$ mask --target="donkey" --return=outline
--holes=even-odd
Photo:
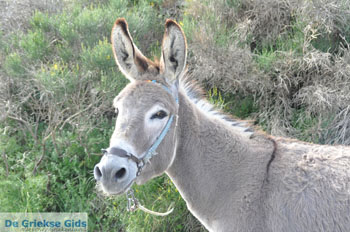
[[[113,104],[118,114],[113,135],[102,159],[94,168],[94,176],[104,192],[108,194],[123,194],[135,183],[142,184],[155,177],[165,173],[169,176],[185,201],[189,210],[210,231],[265,232],[321,232],[350,232],[350,148],[342,146],[325,146],[306,143],[300,141],[274,137],[266,135],[261,132],[253,132],[239,122],[230,120],[215,110],[204,99],[198,98],[197,87],[186,80],[185,73],[187,44],[185,36],[180,26],[173,20],[166,20],[160,62],[154,62],[146,58],[134,44],[129,32],[126,19],[117,19],[112,30],[111,40],[115,59],[121,71],[131,82],[115,97]]]

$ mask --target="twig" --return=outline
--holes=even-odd
[[[45,141],[42,145],[42,154],[39,159],[37,163],[36,163],[32,173],[34,174],[32,175],[35,175],[37,171],[38,166],[40,165],[45,155],[46,151]]]
[[[65,120],[60,128],[60,130],[62,130],[66,123],[73,118],[86,111],[92,107],[94,105],[92,104],[91,103],[88,107],[83,110],[80,111],[72,115]]]
[[[32,131],[32,130],[28,124],[29,124],[28,122],[20,118],[14,117],[10,115],[8,115],[8,118],[15,120],[22,123],[25,126],[32,136],[36,143],[37,145],[38,141],[36,134]]]
[[[9,175],[9,171],[7,157],[4,151],[3,154],[3,159],[5,164],[6,170],[6,177],[10,176]]]
[[[54,129],[53,132],[51,134],[52,142],[54,146],[54,150],[55,149],[58,156],[60,156],[60,153],[57,145],[56,138],[56,132]]]

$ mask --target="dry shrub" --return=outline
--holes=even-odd
[[[160,10],[163,16],[164,17],[169,18],[173,18],[178,20],[179,18],[182,13],[185,2],[181,0],[163,0],[161,4]]]
[[[248,47],[243,46],[239,46],[237,42],[231,39],[228,43],[223,46],[218,45],[218,38],[215,36],[227,32],[226,23],[222,23],[228,15],[232,15],[233,11],[226,8],[223,1],[209,1],[204,4],[199,1],[193,1],[188,5],[185,13],[189,14],[195,18],[196,22],[199,26],[196,28],[191,36],[192,41],[188,44],[190,53],[188,61],[189,65],[188,74],[194,79],[205,84],[208,87],[217,87],[224,91],[232,91],[230,92],[241,91],[250,92],[250,86],[258,76],[263,75],[253,64],[253,55]],[[226,9],[225,11],[221,11],[221,9]]]
[[[210,87],[217,86],[223,91],[243,94],[247,96],[253,95],[259,110],[253,117],[267,130],[274,135],[290,136],[313,142],[324,143],[350,144],[350,51],[345,37],[349,35],[350,5],[348,1],[335,2],[330,0],[300,1],[278,1],[274,0],[262,1],[241,0],[235,9],[227,9],[227,1],[221,1],[201,3],[193,0],[193,5],[187,12],[191,13],[199,26],[195,31],[188,49],[194,54],[189,57],[190,67],[189,73],[194,78]],[[273,59],[267,69],[261,69],[255,56],[263,56],[254,54],[255,45],[264,46],[264,43],[270,44]],[[298,27],[304,37],[298,38],[299,42],[286,50],[279,50],[274,41],[293,34],[296,21],[301,22]],[[331,40],[334,44],[339,42],[337,49],[331,52],[317,50],[314,46],[314,41],[323,36],[330,38],[342,38],[338,40]],[[222,27],[223,23],[235,29],[235,33],[227,35],[230,39],[226,46],[219,46],[215,39],[218,34],[227,32],[229,28]],[[250,42],[257,43],[249,49],[241,43]],[[212,16],[203,17],[203,12]],[[210,22],[207,18],[216,19]]]
[[[239,0],[235,10],[227,8],[226,1],[219,1],[215,6],[221,10],[221,14],[222,20],[228,24],[233,26],[237,29],[239,37],[244,40],[249,38],[253,50],[257,44],[274,43],[278,38],[282,38],[286,35],[293,29],[293,25],[298,18],[308,22],[309,25],[314,25],[331,39],[335,39],[342,41],[342,35],[349,32],[350,18],[350,0],[337,1],[331,0],[315,0],[311,1],[299,0],[285,0],[281,1],[273,0]]]
[[[312,50],[306,55],[311,59],[304,59],[304,70],[309,71],[309,83],[300,89],[294,98],[295,103],[305,108],[305,111],[309,117],[316,116],[320,120],[318,124],[314,126],[314,130],[320,135],[321,142],[328,143],[350,144],[350,117],[349,113],[350,99],[350,59],[350,50],[343,48],[342,52],[342,56],[338,55],[335,56],[330,59],[330,54],[327,55],[318,51]],[[325,125],[321,125],[324,121],[329,122]],[[311,70],[315,70],[313,74]]]
[[[11,31],[22,30],[28,27],[28,20],[31,16],[35,10],[39,10],[43,12],[53,13],[61,10],[64,3],[64,1],[60,0],[34,0],[36,1],[30,0],[0,0],[0,15],[1,29],[6,32]]]
[[[261,111],[255,116],[272,134],[295,137],[310,141],[321,143],[325,143],[350,144],[350,110],[350,89],[349,85],[350,81],[350,64],[349,60],[350,50],[343,48],[340,55],[333,56],[332,54],[320,52],[310,45],[304,49],[304,53],[302,57],[297,56],[291,52],[289,53],[280,53],[280,58],[273,65],[268,78],[260,78],[255,83],[255,92],[258,93],[257,103]],[[260,91],[263,87],[266,91]]]
[[[332,33],[341,33],[344,29],[349,27],[350,19],[349,15],[350,15],[350,0],[342,0],[338,1],[330,0],[314,0],[312,1],[304,1],[302,7],[302,16],[308,21],[316,24],[323,27],[327,32]]]
[[[270,43],[274,41],[289,30],[294,19],[293,15],[294,11],[293,4],[289,1],[264,0],[250,1],[249,0],[245,1],[243,0],[241,4],[241,11],[243,11],[239,14],[243,16],[240,18],[239,27],[241,28],[241,32],[245,32],[245,36],[251,36],[250,40],[252,41],[252,49],[259,43]]]
[[[270,78],[259,78],[255,92],[259,92],[258,103],[260,107],[260,111],[257,117],[261,123],[265,125],[272,134],[297,137],[310,141],[322,143],[329,143],[350,144],[350,135],[349,131],[350,121],[349,113],[350,97],[349,93],[350,71],[350,53],[348,44],[340,45],[338,52],[334,54],[317,50],[312,46],[312,42],[318,35],[318,30],[308,25],[304,29],[304,41],[301,55],[293,51],[286,52],[276,51],[275,54],[278,58],[272,65],[270,70],[266,73]],[[263,85],[267,91],[265,92],[258,91]]]
[[[209,87],[215,86],[226,92],[228,91],[233,92],[240,90],[244,91],[250,89],[251,82],[256,79],[257,71],[252,64],[252,55],[248,49],[240,48],[235,43],[226,48],[215,47],[215,45],[211,45],[209,40],[203,43],[202,42],[190,44],[189,48],[194,54],[190,59],[190,68],[189,73],[192,78],[204,83]]]

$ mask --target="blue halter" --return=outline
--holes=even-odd
[[[144,164],[148,162],[156,153],[155,151],[163,140],[169,130],[174,119],[174,115],[171,115],[167,123],[162,131],[153,144],[149,149],[141,160],[143,161],[143,164],[141,168],[141,170],[144,165]],[[173,95],[171,90],[166,86],[162,84],[161,84],[164,89],[172,95]],[[178,105],[178,98],[176,95],[175,100]],[[151,82],[153,83],[157,83],[156,80],[152,80]],[[139,168],[138,175],[140,175],[141,171]]]

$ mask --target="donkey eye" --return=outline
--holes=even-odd
[[[167,115],[167,113],[165,111],[161,110],[156,113],[152,115],[151,119],[162,119],[166,117]]]

